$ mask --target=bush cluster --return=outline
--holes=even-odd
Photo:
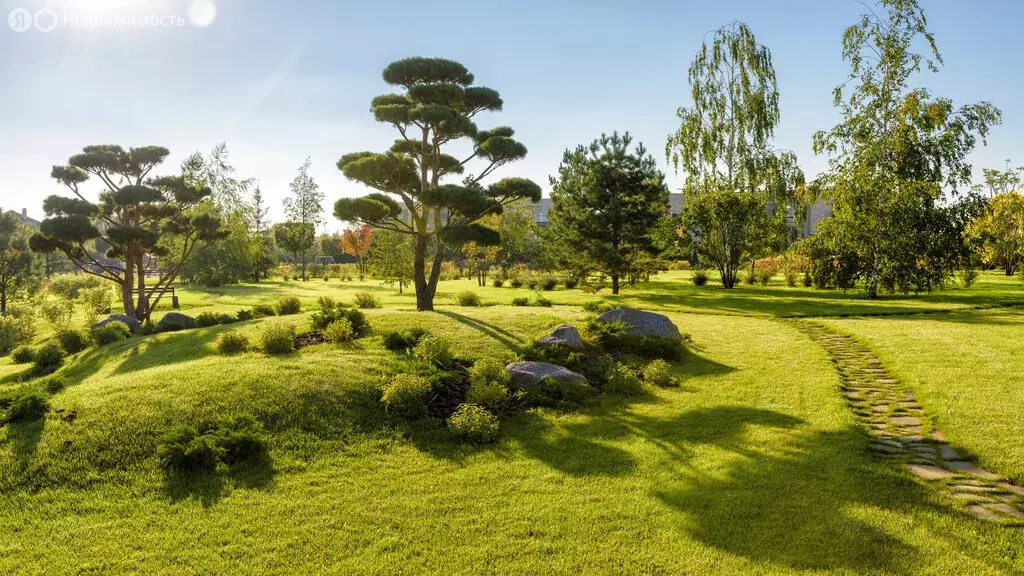
[[[279,324],[275,323],[265,327],[261,335],[261,347],[264,352],[272,355],[293,353],[294,349],[295,327],[290,324]]]
[[[42,419],[49,410],[49,403],[45,396],[37,392],[22,392],[16,396],[8,407],[4,418],[4,422],[9,423],[19,423],[36,421]]]
[[[478,444],[493,442],[498,438],[499,430],[499,419],[483,407],[469,403],[464,403],[458,407],[454,414],[448,419],[448,427],[457,437],[469,443]]]
[[[40,381],[40,386],[50,394],[55,394],[66,388],[70,383],[66,378],[60,375],[52,375],[45,378]]]
[[[517,297],[512,300],[512,306],[518,306],[522,307],[529,306],[529,298],[525,297]]]
[[[351,322],[346,318],[342,317],[332,322],[325,328],[324,333],[325,338],[330,342],[335,343],[341,343],[351,341],[354,337],[354,331]]]
[[[384,347],[391,351],[400,352],[414,348],[428,332],[420,328],[411,328],[403,331],[394,331],[384,334],[383,343]]]
[[[596,344],[607,351],[632,354],[649,359],[658,358],[676,361],[681,360],[685,353],[685,348],[682,343],[671,339],[646,336],[636,336],[630,333],[628,326],[621,321],[613,322],[604,322],[593,318],[587,324],[586,331],[589,338]]]
[[[6,313],[0,316],[0,355],[7,354],[16,347],[31,338],[35,332],[34,328],[35,322],[35,312],[31,307],[23,306],[9,305]]]
[[[474,291],[463,291],[456,295],[456,301],[459,306],[470,307],[479,307],[481,304],[481,299]]]
[[[604,392],[610,394],[625,396],[635,396],[643,393],[643,388],[640,379],[634,371],[625,365],[619,364],[610,373],[604,385]]]
[[[329,297],[321,297],[318,301],[319,310],[312,315],[312,325],[314,330],[325,330],[333,323],[342,319],[346,320],[351,328],[351,335],[349,339],[359,338],[366,335],[370,330],[364,313],[358,309],[348,308]]]
[[[578,380],[564,381],[551,378],[545,378],[535,386],[527,391],[524,397],[525,404],[529,406],[548,407],[563,410],[571,410],[577,408],[596,394],[595,389],[583,382]]]
[[[598,300],[592,301],[585,302],[582,306],[584,311],[595,314],[601,314],[609,311],[615,308],[615,305]]]
[[[432,335],[422,337],[416,345],[414,349],[415,356],[420,360],[431,365],[442,368],[451,366],[455,358],[451,345],[447,340],[441,337]]]
[[[252,307],[253,313],[260,316],[274,316],[276,312],[275,308],[269,304],[258,304]]]
[[[403,418],[414,419],[426,416],[426,399],[432,388],[429,382],[423,377],[412,374],[401,373],[393,375],[384,387],[381,399],[387,410]]]
[[[661,359],[657,359],[650,362],[643,370],[643,380],[648,384],[659,387],[678,387],[679,383],[675,376],[672,375],[669,363]]]
[[[225,355],[231,355],[246,352],[249,348],[249,339],[243,334],[237,331],[231,331],[220,334],[215,342],[215,348],[218,353]]]
[[[503,364],[493,359],[482,359],[475,362],[468,372],[470,383],[466,396],[466,402],[480,406],[494,413],[500,413],[508,408],[510,400],[508,388],[510,383],[510,378]]]
[[[219,463],[233,465],[264,456],[268,451],[268,446],[262,435],[262,428],[256,420],[249,416],[240,416],[226,419],[218,423],[198,428],[187,426],[176,426],[162,436],[159,445],[159,455],[162,467],[180,472],[199,471],[213,471]]]
[[[26,345],[20,345],[11,352],[11,357],[14,363],[21,364],[29,363],[34,361],[36,352],[33,347]]]
[[[39,348],[36,352],[32,371],[35,376],[42,376],[50,374],[56,371],[62,366],[65,355],[63,349],[52,343],[48,343]]]
[[[297,297],[291,296],[289,297],[284,297],[280,299],[276,306],[277,315],[287,315],[298,314],[301,310],[301,302]]]
[[[708,281],[709,277],[707,271],[702,269],[697,269],[693,271],[692,278],[692,282],[697,286],[704,286]]]
[[[113,343],[127,340],[131,335],[131,328],[125,323],[118,321],[113,321],[102,327],[93,329],[92,334],[92,339],[96,346],[102,346]]]
[[[375,309],[380,308],[380,303],[377,297],[371,293],[367,292],[358,292],[354,295],[356,306],[361,309]]]
[[[56,337],[64,351],[70,355],[75,354],[87,348],[90,343],[90,336],[88,332],[78,329],[69,329],[58,333]]]

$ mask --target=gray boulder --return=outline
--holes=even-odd
[[[584,346],[580,335],[578,331],[575,327],[565,324],[557,326],[549,335],[535,341],[534,345],[541,346],[551,346],[560,345],[572,350],[581,350]]]
[[[619,307],[600,315],[597,320],[609,323],[619,321],[623,322],[628,328],[631,334],[635,336],[643,336],[669,339],[678,342],[682,342],[682,337],[678,329],[666,315],[623,307]]]
[[[133,333],[137,332],[141,328],[141,323],[133,317],[122,314],[112,314],[106,318],[97,322],[92,325],[92,329],[101,328],[112,322],[117,321],[124,323],[130,328]]]
[[[196,327],[196,323],[195,319],[185,314],[177,312],[171,312],[164,315],[156,325],[156,331],[161,332],[188,329],[192,329]]]
[[[564,382],[573,381],[578,381],[589,384],[588,380],[581,374],[571,371],[564,367],[548,363],[529,361],[522,361],[507,365],[506,369],[511,379],[511,387],[516,390],[528,390],[534,387],[545,378],[553,378]]]

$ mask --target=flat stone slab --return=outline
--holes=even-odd
[[[945,464],[953,470],[963,473],[969,474],[980,478],[992,480],[999,479],[998,475],[992,473],[979,468],[971,462],[961,461],[950,461]]]
[[[1024,496],[1024,486],[1015,485],[1007,482],[1001,482],[997,485],[1001,488],[1014,493],[1021,496]]]
[[[968,512],[977,517],[982,519],[996,521],[1001,520],[1002,516],[990,510],[988,510],[986,506],[981,504],[975,504],[967,507]]]
[[[983,507],[993,512],[1019,519],[1024,517],[1024,512],[1008,504],[1002,503],[998,503],[994,504],[987,504]]]
[[[948,460],[957,460],[961,457],[958,452],[947,444],[940,444],[939,447],[940,454],[943,459]]]
[[[920,418],[912,416],[897,416],[889,419],[890,423],[896,426],[920,426],[922,422]]]
[[[913,474],[925,480],[937,480],[955,477],[956,474],[948,470],[935,466],[919,464],[908,464],[907,469]]]
[[[507,365],[505,370],[509,373],[511,388],[518,390],[530,390],[546,378],[552,378],[562,381],[578,381],[589,384],[587,378],[581,374],[571,371],[564,367],[549,363],[529,361],[514,362]]]

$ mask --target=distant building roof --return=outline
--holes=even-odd
[[[12,214],[20,220],[22,224],[24,224],[30,227],[38,229],[40,225],[40,222],[34,219],[27,216],[27,209],[23,208],[20,213],[14,210],[8,210],[4,213],[8,213]]]

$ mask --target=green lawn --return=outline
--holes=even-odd
[[[995,310],[890,318],[830,319],[826,323],[869,344],[896,376],[914,390],[919,400],[954,446],[975,457],[984,465],[1003,474],[1024,480],[1024,310],[1019,309]]]
[[[64,371],[75,384],[52,398],[53,407],[78,414],[70,424],[53,411],[44,422],[0,427],[0,574],[511,574],[1011,574],[1024,572],[1024,534],[977,520],[897,468],[872,457],[838,391],[838,379],[822,348],[774,315],[927,312],[1023,301],[1019,281],[986,274],[975,288],[873,303],[845,294],[774,285],[728,291],[689,284],[686,273],[670,273],[647,285],[626,289],[618,301],[665,312],[694,339],[695,351],[675,370],[684,379],[680,389],[652,390],[635,400],[606,397],[574,414],[532,409],[503,422],[499,444],[476,448],[457,444],[441,426],[427,421],[409,424],[385,414],[378,404],[380,376],[394,358],[374,336],[347,346],[315,345],[288,357],[214,355],[210,344],[221,331],[238,329],[255,336],[267,322],[308,322],[308,314],[136,339],[79,355]],[[231,310],[294,293],[310,304],[323,294],[349,301],[356,290],[374,290],[387,307],[367,312],[375,331],[419,325],[450,339],[462,356],[511,358],[517,349],[559,322],[582,323],[582,301],[613,297],[565,290],[540,293],[560,304],[550,308],[504,306],[529,290],[481,288],[485,308],[450,307],[453,294],[476,286],[465,280],[442,283],[436,313],[413,313],[411,297],[367,283],[315,282],[181,290],[185,311]],[[993,352],[985,342],[1002,340],[989,328],[1020,334],[1020,313],[1003,310],[888,318],[827,320],[839,329],[860,335],[915,389],[929,386],[914,379],[911,344],[931,350],[913,330],[948,333],[947,343],[964,342],[950,353],[930,352],[938,363],[953,363],[965,348],[995,371],[1021,363],[1011,364],[1012,345]],[[265,425],[271,445],[270,460],[214,477],[164,477],[155,454],[158,435],[169,427],[241,412],[254,415]],[[920,397],[955,442],[970,446],[988,464],[983,441],[955,432],[952,414],[968,403],[921,392]],[[1024,449],[1019,432],[997,461],[1006,471]],[[2,359],[0,389],[14,387],[18,369]],[[988,390],[962,376],[958,379],[977,393]]]

